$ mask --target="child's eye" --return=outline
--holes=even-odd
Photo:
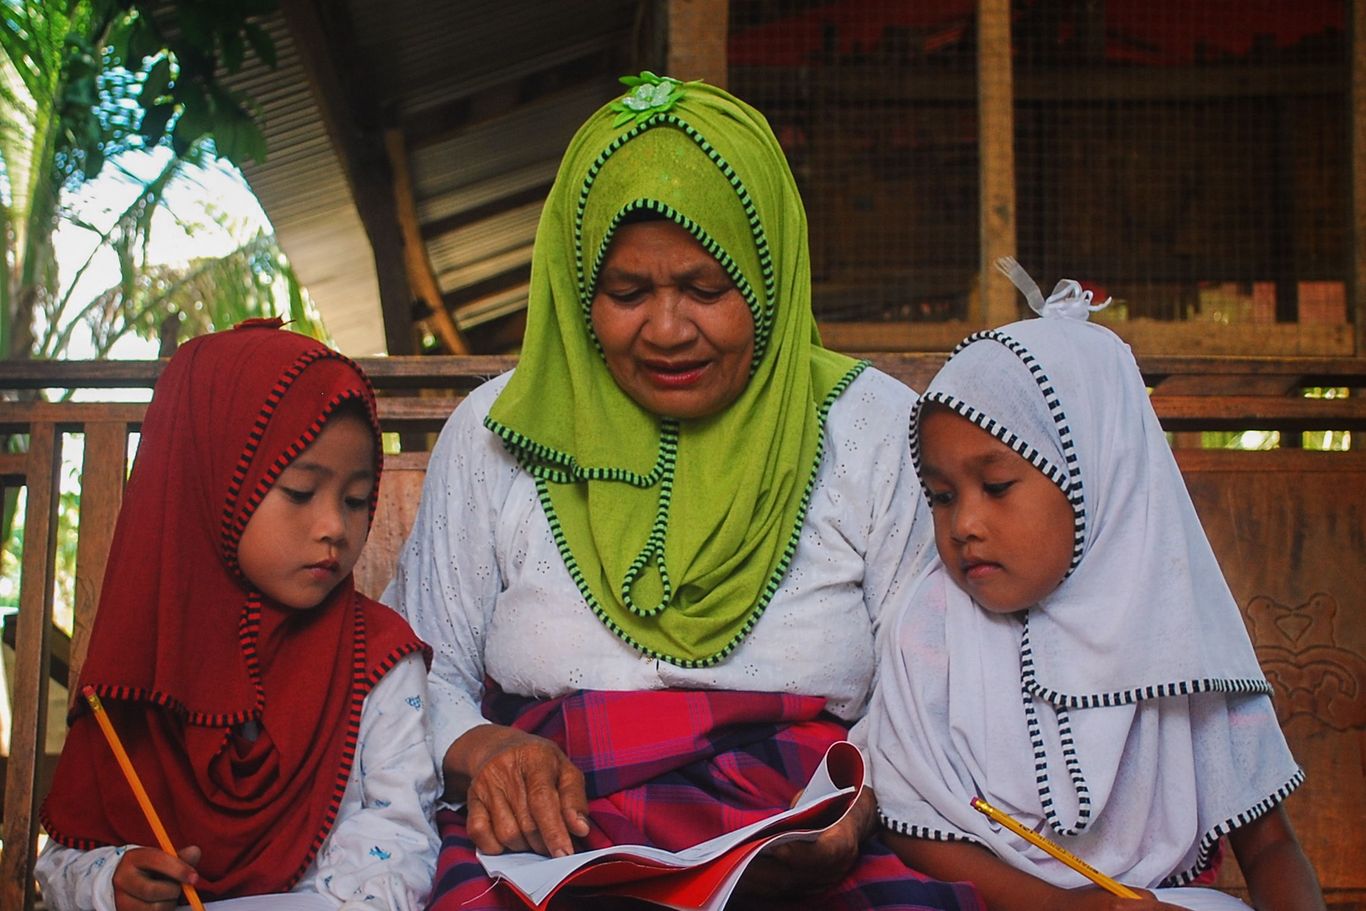
[[[932,507],[949,505],[953,499],[953,494],[949,491],[929,491],[929,498]]]
[[[1004,495],[1015,482],[1013,481],[1004,481],[1006,482],[984,483],[983,488],[988,494],[994,497],[998,497]]]
[[[344,503],[347,508],[353,510],[363,510],[368,509],[369,503],[369,496],[364,497],[348,497],[344,498]]]
[[[277,485],[277,489],[292,502],[296,504],[303,504],[309,502],[314,492],[310,490],[302,490],[281,485]]]

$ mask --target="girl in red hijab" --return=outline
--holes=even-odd
[[[161,851],[92,714],[78,701],[41,820],[51,839],[37,863],[47,906],[95,911],[172,908],[188,881],[207,899],[292,891],[319,893],[331,907],[409,910],[420,906],[430,887],[437,845],[430,821],[438,783],[424,707],[426,647],[396,613],[355,591],[351,572],[367,536],[377,497],[381,456],[373,391],[357,365],[316,341],[281,329],[279,320],[253,320],[234,329],[188,341],[172,359],[155,388],[119,517],[81,684],[98,692],[180,857]]]

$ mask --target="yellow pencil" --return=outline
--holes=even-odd
[[[178,855],[145,790],[93,687],[85,686],[82,691],[122,771],[159,843],[161,849],[174,857]],[[204,906],[194,887],[188,883],[182,883],[182,888],[191,907],[198,911],[204,911]]]
[[[1086,877],[1111,893],[1124,898],[1137,899],[1142,898],[1137,893],[1102,873],[1059,845],[1031,830],[979,797],[974,797],[971,802],[972,807],[1041,849]]]

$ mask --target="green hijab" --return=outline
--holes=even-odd
[[[540,501],[566,566],[591,609],[619,637],[647,655],[682,666],[706,666],[723,660],[754,626],[778,587],[793,556],[822,454],[823,424],[831,404],[866,365],[821,348],[812,312],[806,216],[786,158],[762,114],[718,88],[643,74],[621,80],[634,90],[591,116],[570,143],[541,216],[534,248],[527,329],[519,365],[485,420],[539,485]],[[756,331],[750,382],[735,401],[716,415],[687,421],[661,417],[639,407],[612,379],[592,329],[589,313],[596,279],[614,231],[625,216],[644,208],[682,225],[723,265],[749,304]]]

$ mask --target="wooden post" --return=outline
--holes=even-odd
[[[33,872],[38,824],[37,819],[38,797],[36,781],[45,746],[57,515],[61,460],[61,440],[50,421],[31,426],[25,482],[27,486],[24,549],[15,655],[15,704],[33,709],[15,714],[6,773],[6,784],[2,826],[4,852],[0,859],[0,909],[32,909],[34,896]]]
[[[80,698],[77,683],[86,654],[99,600],[108,554],[121,505],[127,469],[128,425],[122,421],[94,421],[86,424],[84,438],[84,456],[81,480],[81,496],[74,595],[75,599],[68,679],[70,701]]]
[[[461,355],[471,353],[447,308],[424,243],[415,203],[408,155],[402,132],[390,127],[384,134],[385,145],[393,175],[393,193],[401,236],[409,286],[417,296],[425,301],[431,313],[427,320],[435,335],[440,338],[448,354]]]
[[[980,225],[979,306],[968,317],[986,327],[998,326],[1016,318],[1018,293],[1009,280],[994,267],[995,260],[1001,256],[1016,255],[1016,211],[1012,61],[1009,0],[978,0],[978,87],[980,178],[979,221]]]
[[[1349,4],[1351,19],[1349,39],[1351,58],[1351,118],[1350,157],[1351,219],[1349,234],[1351,238],[1349,272],[1349,309],[1355,332],[1355,355],[1366,356],[1366,249],[1366,178],[1366,0],[1353,0]]]
[[[729,0],[666,0],[667,11],[665,22],[667,33],[667,75],[684,80],[701,79],[714,86],[725,88],[727,84],[727,62],[726,51],[728,32]]]

